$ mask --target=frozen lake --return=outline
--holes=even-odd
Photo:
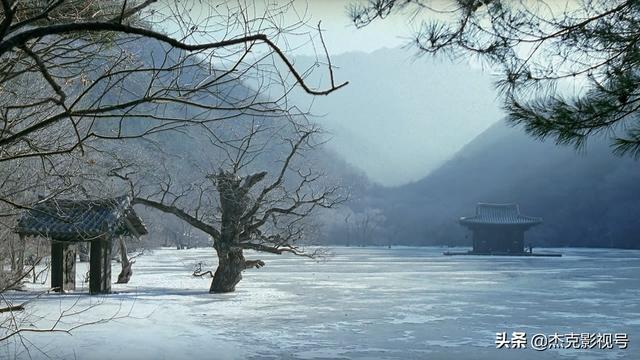
[[[45,327],[64,308],[82,309],[93,303],[99,305],[65,322],[65,326],[112,316],[118,311],[127,317],[79,329],[72,334],[26,334],[26,339],[43,351],[32,350],[30,356],[36,359],[48,357],[90,359],[503,359],[640,359],[640,251],[580,249],[561,249],[562,258],[454,257],[442,256],[442,248],[332,248],[333,256],[321,262],[303,258],[249,253],[247,259],[264,259],[267,267],[247,271],[235,294],[208,294],[210,279],[191,277],[194,264],[203,261],[209,268],[215,265],[213,249],[156,250],[136,260],[132,281],[126,285],[113,285],[114,294],[102,297],[72,294],[62,295],[44,295],[29,308],[30,321]],[[585,350],[556,349],[543,351],[528,349],[496,349],[496,332],[552,333],[628,333],[629,349]],[[4,344],[0,349],[0,358],[15,356],[16,344]],[[16,302],[33,295],[11,293]],[[78,278],[82,277],[87,265],[83,263],[78,266]],[[17,358],[27,358],[28,354],[21,352]],[[120,264],[114,264],[114,278]]]

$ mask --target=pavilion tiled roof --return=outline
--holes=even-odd
[[[90,200],[77,200],[51,199],[37,204],[23,213],[15,230],[18,234],[26,236],[41,236],[64,241],[91,241],[104,235],[111,236],[121,235],[126,236],[138,236],[147,234],[147,229],[132,207],[128,195],[114,198]]]
[[[464,225],[478,225],[482,224],[495,225],[520,225],[531,226],[539,224],[542,222],[542,218],[527,216],[520,214],[519,208],[517,204],[497,204],[479,203],[476,208],[476,212],[475,216],[460,218],[460,223]]]

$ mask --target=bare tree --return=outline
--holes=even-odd
[[[277,254],[288,253],[312,257],[318,253],[306,251],[297,243],[305,238],[309,223],[315,210],[321,208],[332,208],[344,200],[339,187],[324,183],[322,174],[312,169],[314,165],[305,163],[304,153],[314,149],[318,144],[319,129],[312,124],[290,121],[287,126],[252,123],[245,134],[221,144],[216,142],[225,158],[217,172],[209,174],[200,183],[191,183],[181,187],[172,179],[166,179],[159,189],[152,191],[147,187],[136,185],[132,175],[120,177],[129,181],[136,190],[134,203],[144,205],[174,215],[212,237],[218,258],[218,265],[211,284],[210,293],[232,292],[242,277],[242,271],[253,267],[258,268],[264,266],[263,260],[246,260],[243,250],[253,250]],[[271,175],[265,170],[254,171],[250,169],[270,167],[274,168]],[[282,156],[269,159],[279,152]]]
[[[117,2],[97,0],[22,1],[2,0],[0,6],[0,162],[37,158],[42,162],[63,154],[88,151],[99,141],[137,138],[159,132],[206,124],[241,115],[286,112],[285,100],[289,85],[298,84],[309,94],[326,95],[346,84],[334,85],[325,90],[313,90],[304,83],[304,75],[295,68],[278,42],[296,29],[307,26],[302,21],[286,27],[279,23],[279,16],[293,5],[265,5],[262,13],[251,14],[242,6],[222,6],[202,4],[210,15],[206,19],[192,20],[188,14],[187,5],[176,3],[163,6],[154,0]],[[255,85],[254,92],[236,93],[232,82],[243,81]],[[0,195],[0,201],[19,207],[12,197]],[[260,92],[273,94],[269,99],[259,98]],[[290,74],[294,81],[285,81]]]
[[[90,155],[101,150],[105,143],[149,137],[159,133],[176,132],[195,126],[215,137],[211,124],[247,116],[279,117],[290,111],[286,98],[292,86],[299,86],[310,95],[326,95],[347,84],[334,84],[331,70],[331,87],[327,89],[311,89],[304,81],[307,69],[296,69],[288,54],[287,42],[299,29],[305,38],[310,31],[304,20],[288,25],[281,24],[282,14],[290,9],[292,4],[276,5],[266,2],[264,6],[245,6],[241,4],[201,2],[206,18],[191,19],[186,2],[79,0],[40,0],[34,1],[0,0],[0,217],[2,221],[0,250],[3,259],[10,240],[3,234],[15,224],[17,212],[36,202],[62,195],[69,197],[88,197],[92,189],[86,182],[104,182],[103,173],[96,171],[95,161]],[[19,327],[12,316],[6,326],[0,323],[0,343],[26,331],[56,331],[60,329],[27,329]],[[8,284],[23,281],[27,273],[15,259],[20,276],[11,278]],[[7,311],[19,311],[3,298],[7,286],[0,286],[0,295]],[[240,83],[251,84],[251,91],[237,91]],[[220,176],[218,183],[232,184],[231,178]],[[261,198],[276,191],[282,179]],[[272,251],[281,251],[274,239]],[[37,193],[45,194],[45,198],[38,200]],[[257,209],[255,215],[263,214]]]
[[[290,111],[285,96],[296,83],[311,95],[326,95],[341,87],[332,81],[329,89],[313,90],[304,83],[305,70],[299,72],[288,58],[287,39],[301,29],[304,37],[313,29],[307,26],[304,17],[291,24],[283,24],[281,14],[293,8],[291,3],[281,5],[201,4],[205,18],[192,19],[185,3],[161,3],[154,0],[117,2],[100,0],[21,1],[2,0],[0,4],[0,164],[0,211],[7,229],[13,228],[16,212],[36,202],[38,192],[45,195],[43,200],[64,194],[68,197],[85,197],[91,195],[79,184],[89,179],[100,182],[87,155],[109,142],[142,138],[169,131],[182,131],[196,125],[209,132],[218,121],[256,115],[280,117]],[[3,246],[11,245],[7,237],[2,237]]]
[[[347,238],[347,246],[353,236],[360,246],[364,246],[368,244],[372,245],[377,243],[374,239],[375,237],[379,237],[383,231],[383,226],[382,226],[386,219],[381,209],[367,207],[360,212],[354,213],[349,213],[345,218],[345,230]]]
[[[118,251],[119,255],[119,259],[121,266],[121,270],[118,275],[116,283],[119,284],[124,284],[128,283],[133,275],[133,270],[132,268],[136,261],[135,259],[145,254],[145,248],[138,248],[136,252],[130,255],[129,245],[128,247],[124,237],[120,236],[117,241]]]

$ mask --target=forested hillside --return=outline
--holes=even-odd
[[[527,215],[544,217],[544,223],[528,232],[526,238],[536,246],[574,246],[640,248],[640,184],[640,168],[633,158],[613,156],[604,139],[594,139],[584,149],[577,151],[569,147],[559,147],[551,142],[540,142],[528,137],[521,129],[508,127],[500,121],[466,146],[451,160],[422,180],[396,188],[377,188],[359,202],[360,209],[376,209],[383,214],[383,231],[378,233],[382,243],[422,245],[444,244],[453,245],[470,245],[468,235],[457,223],[458,217],[473,215],[476,202],[515,202],[520,204],[521,212]]]

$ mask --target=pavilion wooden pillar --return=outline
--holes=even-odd
[[[111,254],[112,250],[111,237],[104,236],[91,242],[90,249],[90,294],[106,294],[110,292],[111,284]]]
[[[75,257],[76,259],[75,245],[68,242],[65,242],[52,239],[51,244],[51,287],[56,291],[64,292],[70,290],[75,290],[75,278],[76,274]]]

